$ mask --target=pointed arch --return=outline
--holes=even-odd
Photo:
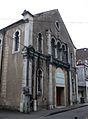
[[[13,46],[12,53],[14,53],[20,51],[20,30],[16,30],[13,35]]]

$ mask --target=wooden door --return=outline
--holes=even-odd
[[[59,87],[56,87],[56,98],[57,106],[61,105],[61,92]]]

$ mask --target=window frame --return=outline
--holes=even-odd
[[[62,46],[62,61],[64,61],[65,63],[66,53],[66,48],[65,44],[62,44],[61,48]],[[64,48],[63,49],[63,47],[64,47]]]
[[[59,21],[56,21],[55,24],[57,31],[60,32],[61,30],[60,24]]]
[[[51,54],[55,59],[56,55],[55,48],[56,42],[54,37],[52,37],[51,40]],[[53,39],[54,42],[52,42]]]
[[[73,53],[71,51],[70,56],[70,62],[72,68],[73,66]]]
[[[57,59],[61,60],[61,44],[60,41],[57,42]],[[58,46],[60,46],[58,47]],[[58,45],[59,44],[59,45]]]
[[[37,51],[41,53],[43,53],[43,36],[41,32],[38,33],[37,42]],[[40,38],[41,46],[39,51],[39,44],[40,46],[39,41],[39,34],[41,34],[41,40]]]
[[[14,54],[20,52],[20,30],[18,28],[13,34],[13,41],[12,54]],[[16,39],[16,34],[18,31],[19,33],[18,38],[19,36],[19,41],[18,44],[19,42],[18,50],[16,52],[15,47],[16,40],[15,37]]]
[[[43,73],[42,69],[38,69],[37,74],[37,94],[42,94],[43,96]],[[39,71],[41,71],[41,75],[40,84],[40,91],[38,88],[38,81]]]

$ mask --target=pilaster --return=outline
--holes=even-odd
[[[8,45],[7,41],[8,43],[7,39],[5,39],[4,44],[3,58],[2,67],[2,74],[1,81],[2,79],[1,84],[1,98],[3,99],[3,103],[6,103],[6,92],[7,78],[7,74],[8,60],[8,54],[9,56],[8,51]]]

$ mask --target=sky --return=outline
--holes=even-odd
[[[48,11],[54,9],[58,9],[63,20],[69,33],[74,44],[77,49],[84,48],[88,48],[88,16],[88,0],[1,0],[0,5],[0,29],[1,29],[19,20],[23,18],[23,16],[21,15],[25,9],[31,13],[32,14],[36,14],[41,12]]]

